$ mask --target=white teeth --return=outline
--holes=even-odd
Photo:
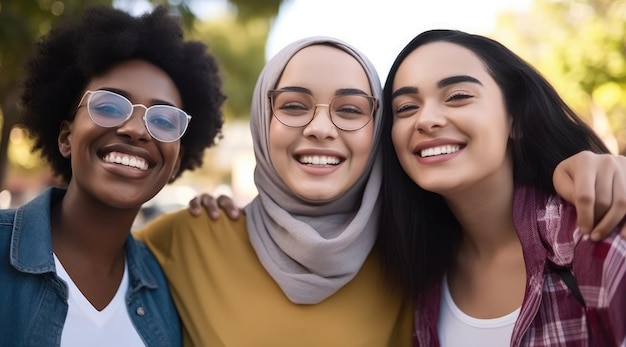
[[[340,163],[340,159],[338,157],[330,156],[300,156],[299,161],[299,162],[303,164],[318,165],[336,165]]]
[[[420,156],[422,157],[426,157],[435,156],[443,154],[449,154],[454,153],[460,150],[461,146],[459,145],[446,145],[442,146],[439,146],[425,149],[420,151]]]
[[[110,163],[114,163],[139,169],[140,170],[148,170],[148,165],[146,160],[140,157],[130,155],[118,152],[110,152],[102,159],[106,162]]]

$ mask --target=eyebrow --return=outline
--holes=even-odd
[[[363,90],[356,88],[342,88],[335,91],[335,96],[354,95],[370,95]],[[306,94],[313,95],[312,91],[308,88],[296,86],[287,86],[279,89],[281,91],[290,91],[306,93]]]
[[[437,85],[438,88],[443,88],[451,85],[465,82],[474,83],[482,86],[483,84],[477,79],[473,77],[466,75],[457,75],[453,76],[447,77],[438,82]],[[407,86],[406,87],[402,87],[393,92],[391,96],[392,99],[396,97],[401,95],[412,94],[417,94],[419,91],[417,87]]]
[[[445,78],[441,80],[437,83],[438,88],[443,88],[453,84],[463,83],[464,82],[468,82],[478,84],[482,86],[482,83],[477,79],[473,77],[466,75],[455,75],[457,76],[452,76]]]
[[[407,87],[402,87],[396,90],[392,93],[391,98],[393,99],[401,95],[412,94],[417,94],[418,92],[418,88],[416,87],[405,86]]]
[[[362,95],[369,95],[364,91],[360,89],[354,88],[345,88],[341,89],[338,89],[335,93],[336,96],[349,95],[353,95],[357,94]]]

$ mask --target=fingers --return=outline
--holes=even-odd
[[[590,234],[595,224],[595,208],[594,210],[595,197],[594,190],[589,187],[591,186],[581,186],[577,187],[575,183],[574,192],[573,203],[577,212],[577,223],[580,230],[586,239]]]
[[[240,210],[235,204],[233,200],[229,197],[225,195],[220,195],[217,199],[217,205],[223,210],[224,210],[227,215],[231,220],[235,220],[239,218],[240,214]]]
[[[218,218],[220,213],[218,205],[215,199],[210,195],[206,194],[202,194],[193,198],[189,203],[189,212],[194,216],[198,216],[205,212],[210,218],[214,220]]]
[[[580,152],[558,164],[553,174],[553,181],[556,192],[564,199],[575,206],[577,213],[577,223],[583,235],[588,235],[592,229],[594,224],[594,207],[596,174],[595,170],[588,170],[589,166],[583,165],[583,162],[590,160],[589,155],[592,152]]]
[[[600,216],[597,224],[592,231],[591,238],[592,240],[597,241],[604,238],[623,220],[626,213],[626,179],[623,173],[617,172],[615,174],[611,191],[606,195],[611,196],[611,200],[608,206],[603,213],[596,213],[596,216]]]
[[[600,187],[598,187],[598,194],[604,194],[602,197],[604,201],[599,201],[596,205],[596,225],[592,231],[591,239],[597,241],[602,239],[609,235],[612,230],[623,220],[626,214],[626,157],[620,156],[610,156],[606,159],[610,159],[610,166],[606,168],[607,183],[609,174],[611,179],[610,184],[600,193]],[[622,226],[622,231],[625,229]]]
[[[210,195],[205,193],[195,197],[189,202],[189,211],[192,216],[198,216],[205,212],[211,219],[216,220],[220,217],[220,210],[224,210],[228,218],[232,220],[237,220],[241,215],[241,211],[235,204],[232,198],[225,195],[221,195],[216,199]]]
[[[206,213],[208,214],[211,219],[215,220],[219,218],[220,212],[220,208],[218,204],[216,199],[215,199],[210,195],[206,194],[202,194],[200,198],[202,206],[203,206]]]
[[[188,209],[191,215],[196,217],[200,215],[202,213],[203,209],[198,196],[197,196],[190,200],[188,205]]]
[[[555,169],[553,176],[554,186],[558,194],[575,206],[577,213],[577,222],[582,234],[596,241],[605,238],[618,224],[626,214],[626,157],[607,154],[595,154],[588,151],[584,151],[562,161]]]

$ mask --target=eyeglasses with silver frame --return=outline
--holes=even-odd
[[[94,123],[102,127],[108,128],[120,126],[129,120],[135,107],[141,107],[145,109],[143,117],[144,124],[149,134],[156,140],[163,142],[173,142],[181,138],[184,134],[192,117],[182,110],[176,107],[168,105],[155,105],[148,107],[142,104],[134,104],[124,96],[114,92],[106,90],[87,90],[80,100],[78,108],[86,106],[90,117]],[[87,105],[82,104],[87,96]]]

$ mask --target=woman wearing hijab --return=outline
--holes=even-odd
[[[137,236],[147,244],[161,264],[169,280],[173,296],[183,322],[184,343],[197,346],[396,346],[409,345],[411,334],[411,305],[405,302],[386,284],[378,253],[374,247],[378,223],[378,199],[381,183],[381,164],[379,150],[381,118],[378,105],[381,95],[380,84],[374,67],[363,55],[343,42],[331,38],[317,37],[297,41],[285,48],[269,61],[258,79],[252,104],[251,125],[256,160],[255,181],[259,194],[245,209],[245,217],[235,221],[222,217],[212,221],[206,214],[196,218],[184,211],[163,216],[139,232]]]

